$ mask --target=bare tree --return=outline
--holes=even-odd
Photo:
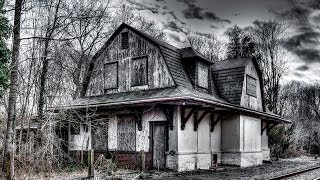
[[[264,82],[264,89],[266,96],[266,103],[269,110],[275,113],[279,112],[277,106],[278,101],[279,91],[280,86],[279,85],[281,79],[286,72],[286,65],[287,61],[285,56],[286,54],[282,45],[283,43],[284,33],[286,26],[281,22],[277,20],[262,21],[256,20],[250,28],[250,32],[251,36],[257,47],[257,51],[260,56],[258,59],[258,62],[261,68],[263,74]]]
[[[201,53],[210,60],[213,61],[221,60],[223,55],[222,54],[223,43],[217,39],[217,38],[214,34],[210,34],[198,32],[190,32],[186,39],[182,44],[182,47],[186,47],[190,46],[196,50]]]
[[[111,32],[113,32],[121,23],[125,23],[134,27],[139,30],[143,31],[152,36],[158,39],[164,40],[165,36],[164,32],[159,29],[156,25],[154,21],[150,21],[138,14],[134,14],[132,8],[129,8],[125,6],[121,6],[123,7],[120,7],[116,14],[113,18],[111,22]],[[81,85],[82,87],[80,93],[80,97],[84,97],[86,94],[89,86],[90,80],[94,73],[95,66],[97,62],[98,57],[101,55],[102,51],[99,51],[95,53],[95,54],[90,60],[87,67],[83,77]]]
[[[7,179],[14,179],[14,149],[15,140],[14,136],[15,132],[15,125],[14,125],[16,117],[16,95],[18,86],[17,82],[18,78],[18,64],[19,60],[20,42],[20,26],[21,18],[22,0],[15,0],[15,13],[14,17],[13,36],[12,57],[11,66],[10,83],[10,87],[8,107],[8,111],[7,128],[5,145],[4,154],[3,166],[3,170],[6,174]]]

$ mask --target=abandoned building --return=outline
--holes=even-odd
[[[89,111],[95,115],[95,122],[86,117],[83,124],[77,128],[69,126],[69,151],[85,151],[93,148],[95,153],[112,153],[114,160],[120,167],[137,168],[135,162],[139,162],[141,152],[144,153],[145,167],[150,168],[165,168],[183,171],[198,169],[208,169],[218,163],[243,167],[263,164],[263,160],[270,160],[270,151],[268,147],[268,132],[275,125],[281,123],[289,123],[290,121],[266,111],[264,100],[261,72],[255,59],[235,59],[212,62],[191,47],[180,49],[152,37],[126,24],[122,24],[112,35],[97,53],[99,57],[95,66],[86,97],[78,99],[59,107],[67,110]]]

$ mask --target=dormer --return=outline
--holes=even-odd
[[[212,68],[213,77],[220,96],[231,103],[250,108],[262,111],[265,111],[264,104],[263,94],[262,77],[261,72],[257,63],[255,59],[243,58],[235,59],[226,60],[215,62]]]
[[[210,77],[209,73],[210,67],[213,63],[206,58],[201,54],[195,50],[191,47],[187,47],[180,50],[181,56],[181,62],[195,89],[201,89],[207,91],[210,89]]]

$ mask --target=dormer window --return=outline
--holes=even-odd
[[[147,85],[148,83],[148,65],[148,61],[147,56],[143,56],[145,57],[141,57],[132,59],[131,77],[131,86],[138,86]]]
[[[208,76],[209,72],[208,67],[206,64],[202,63],[199,62],[198,65],[198,86],[203,88],[208,89]]]
[[[125,32],[121,33],[121,48],[123,49],[127,49],[129,46],[129,41],[128,32]]]
[[[248,95],[256,97],[257,95],[257,82],[256,78],[253,77],[249,75],[246,75],[246,92]]]

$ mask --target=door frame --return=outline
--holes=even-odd
[[[164,159],[165,157],[164,165],[165,167],[163,168],[166,168],[166,151],[168,151],[169,146],[168,141],[169,143],[169,136],[168,125],[167,121],[149,121],[149,128],[150,140],[149,145],[150,143],[149,150],[151,152],[151,156],[152,168],[155,168],[153,164],[153,158],[154,154],[153,149],[153,144],[154,139],[153,134],[154,130],[154,126],[164,126],[165,128],[165,146]]]

